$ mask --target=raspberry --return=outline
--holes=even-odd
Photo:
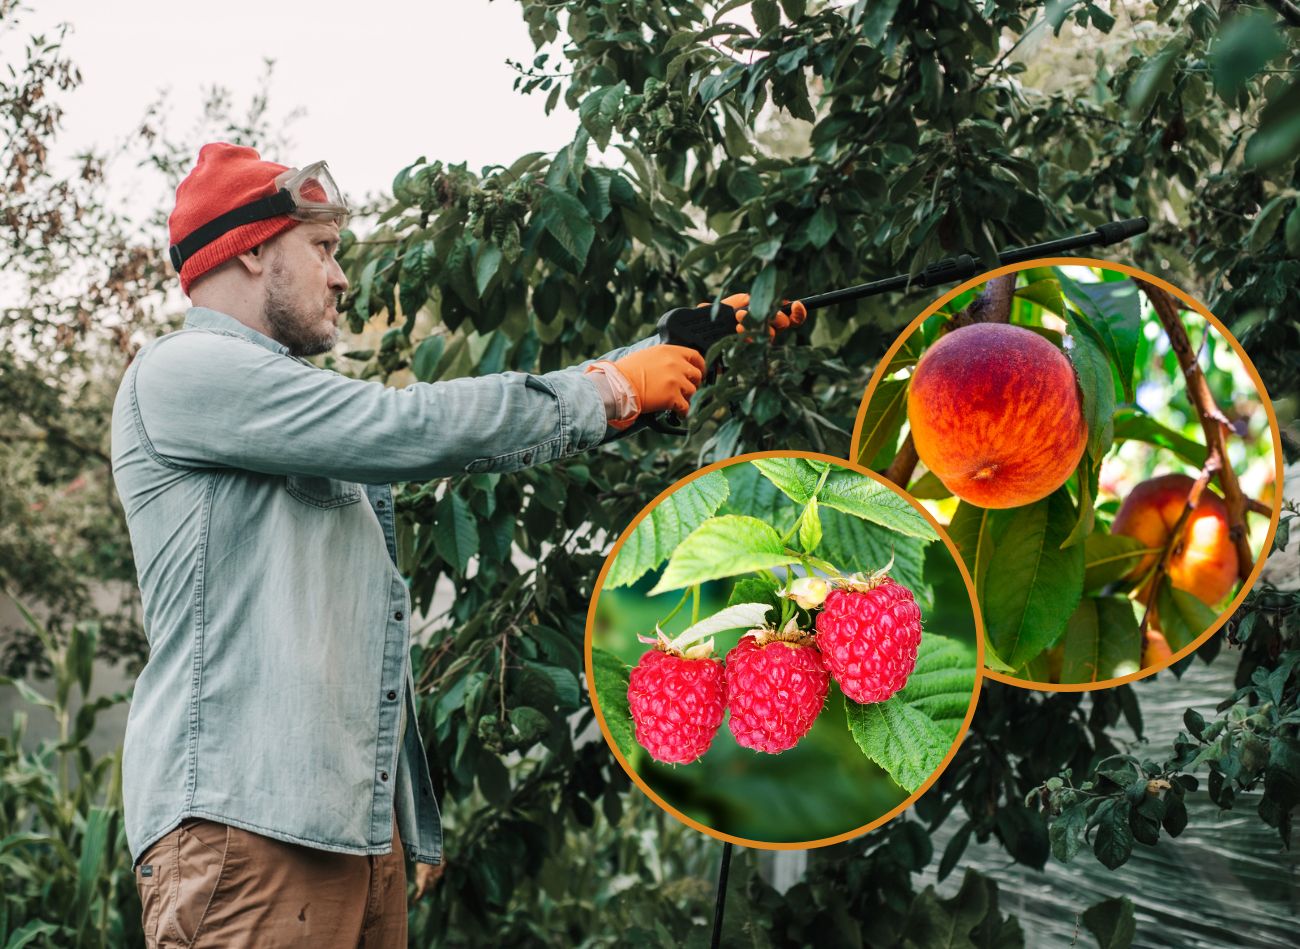
[[[695,761],[707,751],[721,723],[724,713],[724,670],[722,662],[716,658],[687,658],[679,654],[657,648],[646,651],[630,673],[628,697],[637,742],[656,760],[667,763],[683,764]]]
[[[730,712],[729,726],[738,744],[744,747],[773,754],[790,749],[807,733],[822,710],[829,687],[829,676],[810,635],[797,633],[790,641],[769,633],[761,635],[746,634],[725,657],[727,702]]]
[[[817,640],[825,666],[848,698],[861,704],[880,702],[888,698],[904,686],[915,665],[921,633],[921,614],[911,591],[891,579],[876,576],[861,582],[850,581],[846,589],[836,589],[829,594],[816,618]]]

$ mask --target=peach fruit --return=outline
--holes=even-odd
[[[984,508],[1011,508],[1035,502],[1059,488],[1075,470],[1085,450],[1088,435],[1074,369],[1058,347],[1031,330],[1007,324],[977,323],[946,333],[923,354],[913,374],[908,395],[908,420],[918,457],[958,498]]]
[[[1166,665],[1172,658],[1173,652],[1163,634],[1155,630],[1148,630],[1141,656],[1141,668],[1147,668]]]
[[[1221,601],[1231,590],[1238,576],[1238,558],[1229,531],[1227,508],[1222,499],[1207,486],[1186,523],[1182,539],[1168,561],[1168,574],[1173,587],[1189,592],[1209,606]],[[1125,498],[1111,527],[1111,533],[1132,536],[1149,548],[1163,548],[1184,508],[1195,479],[1183,474],[1170,474],[1139,483]],[[1159,555],[1152,552],[1144,556],[1126,579],[1139,579],[1154,565]],[[1142,600],[1150,594],[1143,592]]]

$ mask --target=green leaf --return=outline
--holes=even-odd
[[[59,932],[60,927],[49,922],[34,919],[29,921],[11,934],[5,945],[5,949],[21,949],[40,937],[54,934]]]
[[[775,0],[753,0],[751,11],[756,25],[760,34],[766,34],[776,29],[780,22],[780,16]]]
[[[599,88],[587,95],[579,106],[579,121],[602,151],[608,146],[622,99],[627,90],[626,82],[619,82],[617,85]]]
[[[1142,332],[1141,319],[1141,299],[1136,283],[1131,280],[1091,283],[1076,282],[1058,269],[1059,284],[1069,299],[1087,319],[1089,327],[1097,334],[1115,366],[1126,399],[1132,401],[1134,397],[1134,378],[1136,355]]]
[[[1253,253],[1259,253],[1267,246],[1277,228],[1288,205],[1293,199],[1288,194],[1274,196],[1259,212],[1247,236],[1247,249]]]
[[[907,493],[918,499],[941,500],[952,497],[952,493],[932,471],[926,471],[921,477],[908,486]]]
[[[1134,120],[1142,119],[1151,107],[1157,95],[1171,89],[1174,74],[1182,56],[1185,39],[1181,36],[1175,36],[1165,46],[1140,69],[1130,85],[1128,96],[1129,117]]]
[[[871,572],[881,569],[893,559],[890,575],[899,583],[913,591],[919,603],[932,602],[931,584],[924,578],[925,544],[918,539],[899,535],[876,524],[861,520],[834,510],[822,511],[823,536],[819,556],[833,563],[845,572]]]
[[[716,579],[799,562],[797,557],[787,553],[775,528],[755,518],[738,515],[725,515],[706,520],[682,541],[670,558],[663,575],[649,594],[653,595]]]
[[[1016,669],[1056,643],[1082,596],[1084,549],[1080,544],[1062,550],[1061,546],[1076,519],[1067,493],[1061,489],[1044,500],[1011,511],[1009,520],[993,552],[984,586],[983,606],[990,644],[996,654]]]
[[[868,468],[885,446],[896,440],[906,413],[907,393],[910,380],[894,380],[886,379],[878,385],[865,412],[859,437],[857,458],[860,465]]]
[[[750,463],[766,478],[797,504],[805,504],[812,498],[821,474],[804,458],[793,458],[770,458],[757,460]]]
[[[823,530],[818,511],[817,499],[813,498],[809,502],[802,513],[798,529],[799,542],[803,550],[808,553],[812,553],[820,543],[823,535]]]
[[[1300,202],[1288,215],[1284,229],[1284,236],[1287,252],[1290,256],[1300,258]]]
[[[1156,607],[1157,624],[1172,651],[1176,652],[1193,642],[1218,619],[1218,613],[1189,592],[1174,587],[1167,575],[1162,577],[1157,596]]]
[[[1244,152],[1244,161],[1247,166],[1261,171],[1281,167],[1293,162],[1300,153],[1300,78],[1285,86],[1279,94],[1269,96],[1269,101],[1260,114],[1258,129],[1247,142]]]
[[[1110,870],[1114,870],[1126,863],[1131,853],[1134,841],[1130,820],[1130,810],[1126,800],[1112,800],[1106,803],[1113,805],[1105,809],[1101,814],[1093,845],[1094,853],[1099,861]]]
[[[1109,449],[1113,438],[1114,388],[1109,359],[1101,347],[1081,325],[1071,312],[1067,317],[1070,328],[1072,345],[1067,353],[1078,376],[1078,382],[1082,397],[1083,412],[1088,431],[1087,455],[1101,459]]]
[[[454,492],[448,491],[438,503],[435,509],[434,525],[422,528],[434,531],[434,543],[439,555],[461,575],[466,572],[470,558],[478,553],[478,531],[476,522],[467,502]]]
[[[74,919],[79,927],[84,925],[91,907],[108,847],[110,831],[115,822],[116,810],[92,805],[87,815],[85,831],[81,843],[74,903]]]
[[[542,216],[543,226],[580,266],[585,262],[595,234],[595,228],[583,204],[570,193],[552,188],[544,193]]]
[[[1136,924],[1134,912],[1134,904],[1126,897],[1116,897],[1097,903],[1083,912],[1081,921],[1097,940],[1098,949],[1128,949],[1133,943],[1136,933]]]
[[[815,249],[822,250],[835,234],[838,224],[836,214],[829,205],[823,204],[818,209],[806,226],[805,232],[809,242]]]
[[[765,571],[754,577],[747,577],[736,581],[733,586],[726,606],[749,603],[761,603],[771,606],[779,612],[781,599],[776,595],[780,585],[771,574]]]
[[[1064,653],[1060,682],[1065,683],[1080,683],[1101,681],[1136,672],[1140,669],[1141,637],[1131,601],[1121,597],[1092,598],[1085,597],[1070,618],[1064,636]]]
[[[989,510],[961,501],[948,526],[948,534],[958,549],[975,586],[977,599],[983,603],[983,585],[992,553],[991,516]]]
[[[723,471],[714,471],[695,479],[669,495],[640,522],[624,544],[606,576],[605,589],[629,585],[667,560],[686,536],[720,508],[729,496],[729,484]]]
[[[420,342],[413,353],[411,364],[413,374],[420,382],[432,382],[437,378],[436,369],[445,349],[446,343],[446,337],[442,335],[428,336]]]
[[[1130,536],[1113,534],[1102,531],[1095,531],[1084,540],[1085,566],[1084,591],[1095,591],[1119,580],[1131,571],[1145,555],[1146,549],[1140,541]]]
[[[618,749],[628,761],[632,760],[636,747],[633,723],[627,698],[630,668],[615,655],[605,650],[592,647],[592,667],[595,680],[594,690],[600,705],[600,711],[606,726]]]
[[[1096,469],[1093,462],[1093,457],[1089,451],[1085,451],[1075,475],[1078,486],[1078,517],[1070,534],[1063,543],[1063,547],[1073,546],[1085,540],[1093,531],[1095,524],[1094,493]]]
[[[1059,316],[1065,316],[1065,309],[1060,282],[1052,278],[1043,278],[1033,281],[1016,290],[1014,295],[1019,298],[1025,299],[1037,304],[1044,309]]]
[[[1207,450],[1204,446],[1159,422],[1137,409],[1123,408],[1115,414],[1114,441],[1129,440],[1142,441],[1175,453],[1198,469],[1203,467],[1207,456]]]
[[[1223,26],[1211,49],[1214,83],[1217,92],[1225,102],[1231,103],[1242,87],[1275,57],[1286,51],[1287,45],[1274,15],[1263,11],[1246,9],[1235,13]]]
[[[855,741],[866,756],[886,770],[899,786],[910,792],[916,791],[938,768],[950,749],[972,701],[975,684],[975,657],[973,651],[958,641],[927,632],[922,636],[916,666],[903,689],[884,702],[861,705],[846,699],[845,704],[850,730]]]
[[[502,250],[498,245],[491,243],[486,243],[480,246],[476,262],[475,275],[475,285],[479,295],[481,296],[492,278],[498,271],[502,258]]]
[[[926,540],[938,540],[938,534],[928,521],[903,497],[890,488],[860,473],[846,470],[836,470],[829,476],[818,496],[821,504],[891,529],[901,534]]]

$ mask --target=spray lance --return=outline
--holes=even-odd
[[[809,312],[819,308],[894,291],[933,287],[964,281],[984,271],[980,262],[969,254],[941,259],[926,266],[916,275],[901,274],[850,287],[805,297],[801,301]],[[734,311],[729,305],[718,304],[716,317],[710,307],[680,307],[665,313],[656,324],[661,342],[693,348],[704,357],[713,344],[736,334]],[[1091,247],[1115,244],[1145,233],[1149,226],[1146,217],[1104,223],[1090,232],[1000,252],[997,257],[999,267]],[[663,433],[684,436],[688,430],[672,412],[665,412],[640,420],[624,434],[646,427]],[[710,367],[708,381],[716,378],[717,364]]]

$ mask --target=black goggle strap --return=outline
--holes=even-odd
[[[231,230],[243,225],[290,213],[296,206],[293,196],[288,190],[282,188],[274,194],[254,201],[226,212],[196,230],[169,249],[170,260],[178,274],[185,261],[207,245]]]

